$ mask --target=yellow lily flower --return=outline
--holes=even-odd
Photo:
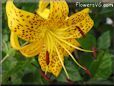
[[[67,78],[69,78],[69,75],[65,67],[64,62],[64,56],[66,55],[70,55],[77,65],[84,69],[75,59],[71,53],[74,49],[87,52],[92,52],[92,51],[79,48],[80,44],[76,40],[76,38],[79,38],[83,36],[92,28],[94,23],[90,16],[89,15],[89,8],[85,8],[85,9],[70,16],[71,17],[68,16],[69,10],[68,6],[65,0],[51,0],[48,2],[47,2],[44,0],[40,0],[39,4],[39,8],[36,12],[36,14],[25,11],[16,7],[13,2],[12,0],[8,0],[6,4],[6,11],[8,19],[8,25],[11,31],[10,41],[13,48],[20,51],[24,56],[29,57],[33,57],[37,55],[39,55],[38,60],[42,70],[46,73],[45,74],[48,72],[53,74],[53,75],[57,77],[60,73],[61,69],[63,68],[66,74]],[[25,46],[20,45],[18,37],[28,42],[28,44],[24,45]],[[46,7],[50,4],[50,9]]]

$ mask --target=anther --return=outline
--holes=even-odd
[[[90,71],[84,66],[83,66],[86,74],[90,76],[91,77],[93,77]]]
[[[94,58],[96,58],[96,53],[97,49],[94,47],[92,47],[92,49],[93,53],[92,53]]]
[[[82,31],[80,27],[76,26],[76,27],[82,36],[85,37],[85,35],[83,31]]]
[[[65,79],[67,80],[69,84],[73,84],[74,82],[68,78]]]
[[[50,79],[47,75],[46,76],[44,72],[40,70],[41,71],[39,71],[41,75],[45,80],[50,81]]]
[[[46,64],[49,65],[49,53],[50,52],[46,51]]]

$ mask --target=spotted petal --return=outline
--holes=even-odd
[[[32,41],[39,40],[38,36],[40,35],[38,35],[39,31],[38,33],[39,28],[40,28],[45,25],[43,25],[44,23],[44,19],[40,17],[40,16],[26,11],[19,9],[14,5],[12,0],[8,0],[6,6],[6,11],[8,18],[8,23],[10,30],[16,33],[18,37],[19,37],[27,41]],[[37,30],[37,34],[36,32]]]
[[[42,44],[41,42],[36,42],[38,41],[31,43],[26,45],[19,49],[22,54],[27,57],[32,57],[38,55],[40,52],[42,47],[41,43]]]
[[[38,8],[39,6],[38,10],[42,12],[43,11],[44,11],[46,7],[47,7],[50,2],[50,0],[40,0],[39,3]]]
[[[39,54],[42,47],[42,43],[41,42],[43,41],[37,41],[23,46],[20,45],[19,42],[17,35],[13,32],[11,32],[10,42],[12,47],[15,49],[19,50],[24,56],[28,57],[32,57]]]
[[[67,18],[68,14],[69,11],[68,6],[65,0],[50,0],[50,8],[49,19],[56,20],[56,21],[59,20],[63,20]]]
[[[17,35],[13,32],[11,32],[10,41],[10,45],[11,43],[12,48],[17,49],[17,50],[20,49],[21,46],[20,46]]]
[[[57,54],[58,53],[53,52],[52,55],[49,53],[49,61],[48,59],[49,63],[47,66],[47,64],[46,60],[47,62],[46,57],[46,48],[43,48],[41,53],[39,55],[38,60],[42,70],[46,72],[46,71],[52,73],[53,75],[57,77],[60,73],[62,68],[62,66]],[[61,52],[61,58],[63,62],[64,60],[62,53]]]
[[[49,11],[50,12],[48,8],[47,7],[50,2],[50,0],[40,0],[38,6],[39,7],[36,11],[36,13],[43,17],[43,18],[47,19],[49,15]]]
[[[79,38],[83,36],[92,28],[94,23],[92,19],[91,18],[88,13],[89,13],[89,9],[87,8],[73,15],[68,18],[66,23],[68,27],[68,31],[69,33],[75,35],[72,37],[76,38]]]

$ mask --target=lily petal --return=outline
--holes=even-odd
[[[42,45],[41,41],[38,41],[31,43],[27,45],[26,45],[19,49],[22,54],[27,57],[32,57],[38,55],[40,52],[42,47],[41,43]]]
[[[84,19],[89,13],[89,8],[86,8],[81,11],[74,14],[67,18],[66,22],[67,26],[75,25],[76,24],[83,20],[84,20]]]
[[[39,6],[37,7],[39,7],[36,11],[37,15],[38,14],[45,19],[48,19],[49,13],[50,12],[48,8],[46,8],[50,2],[50,0],[40,0],[39,2]]]
[[[50,59],[49,69],[52,73],[54,76],[58,77],[58,76],[60,73],[62,69],[62,65],[57,55],[57,53],[53,53],[53,54]],[[61,56],[61,58],[64,63],[64,57],[62,53],[60,54]]]
[[[41,41],[37,41],[24,46],[21,46],[19,43],[17,35],[13,32],[11,32],[11,36],[10,41],[12,47],[17,50],[21,50],[20,51],[24,56],[28,57],[32,57],[39,54],[42,46],[41,43],[42,45]]]
[[[11,32],[10,41],[11,46],[15,49],[17,50],[20,49],[20,46],[17,35],[13,32]]]
[[[50,72],[51,73],[55,76],[57,77],[60,73],[62,68],[61,62],[60,62],[58,57],[57,54],[58,53],[53,52],[51,56],[49,53],[49,63],[47,66],[46,57],[46,48],[45,48],[43,49],[42,50],[42,51],[39,55],[38,60],[42,70],[46,72]],[[64,58],[61,52],[61,58],[63,62],[64,60]]]
[[[40,17],[40,16],[26,11],[19,9],[14,5],[12,0],[8,0],[6,6],[6,11],[8,18],[8,23],[10,30],[16,33],[18,37],[19,37],[27,41],[32,41],[40,39],[38,37],[38,29],[42,27],[43,27],[44,21],[44,19]],[[37,30],[37,34],[36,32]]]
[[[43,12],[42,10],[42,12],[38,10],[37,12],[42,18],[47,19],[48,19],[49,13],[50,12],[48,8],[45,8]]]
[[[50,1],[51,0],[40,0],[39,3],[38,7],[39,7],[37,11],[41,11],[41,12],[45,10],[45,8],[49,5]]]
[[[49,19],[56,20],[56,21],[59,20],[63,20],[67,18],[69,11],[68,6],[65,0],[50,0],[50,8]]]
[[[77,15],[77,19],[76,21],[73,17],[74,20],[71,20],[72,24],[71,22],[71,26],[68,27],[68,33],[74,35],[73,37],[75,38],[79,38],[83,36],[93,27],[94,23],[90,16],[88,15],[90,14],[86,14],[86,16],[82,15],[80,15],[79,19]],[[85,11],[88,9],[83,10]],[[81,18],[81,16],[82,16],[82,17]],[[83,19],[82,20],[82,18],[83,18]]]

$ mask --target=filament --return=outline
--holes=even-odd
[[[69,54],[75,63],[81,68],[85,70],[85,68],[79,64],[71,53],[66,49],[64,45],[62,45],[58,40],[58,44],[59,43],[61,47],[63,47],[65,51]]]
[[[62,61],[60,54],[56,46],[55,48],[58,55],[58,57],[61,63],[66,75],[68,79],[70,79],[69,75],[65,67],[63,62]]]
[[[59,40],[72,47],[78,50],[85,52],[94,52],[90,50],[87,50],[77,47],[70,43],[64,40],[59,38],[57,35],[50,31],[52,34],[54,36]]]

